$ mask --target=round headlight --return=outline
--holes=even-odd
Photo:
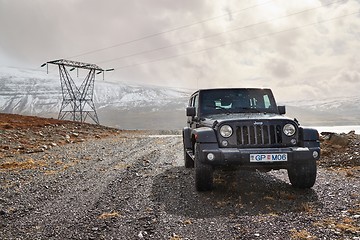
[[[231,136],[233,132],[232,128],[228,125],[223,125],[220,129],[220,133],[222,137],[227,138]]]
[[[287,124],[283,127],[283,131],[286,136],[290,136],[289,137],[294,135],[296,131],[296,129],[294,125],[289,123]]]

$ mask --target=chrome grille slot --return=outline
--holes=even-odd
[[[282,137],[281,126],[279,125],[267,125],[265,124],[261,125],[245,124],[247,125],[236,126],[237,145],[268,145],[281,144],[282,142]]]

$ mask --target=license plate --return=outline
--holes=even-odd
[[[250,154],[250,162],[276,162],[287,161],[287,154],[285,153],[277,153],[275,154]]]

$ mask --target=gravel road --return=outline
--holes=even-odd
[[[195,192],[193,170],[183,168],[182,136],[129,131],[101,139],[92,139],[82,142],[55,147],[38,153],[18,155],[1,160],[0,177],[0,239],[7,239],[213,239],[360,239],[360,179],[358,174],[351,174],[345,170],[331,170],[321,166],[318,171],[318,180],[311,190],[297,190],[290,187],[286,171],[274,171],[269,173],[249,172],[215,172],[215,189],[211,192],[199,193]]]

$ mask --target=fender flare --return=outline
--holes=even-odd
[[[187,149],[192,149],[191,134],[191,128],[187,127],[184,127],[182,132],[183,136],[183,140],[184,148]]]
[[[217,138],[214,129],[207,127],[199,127],[201,128],[194,129],[191,133],[192,139],[195,139],[196,142],[201,143],[217,143]]]
[[[300,141],[302,142],[304,146],[320,147],[319,134],[317,130],[316,129],[308,128],[304,128],[300,127],[299,130]]]

